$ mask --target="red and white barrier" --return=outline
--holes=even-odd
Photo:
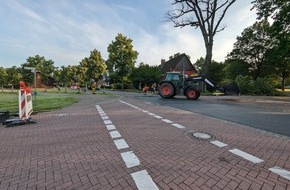
[[[32,102],[32,97],[30,91],[28,94],[25,89],[20,89],[19,92],[19,117],[21,120],[28,119],[30,115],[31,115],[33,111]]]

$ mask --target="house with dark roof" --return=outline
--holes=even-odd
[[[166,74],[164,73],[169,72],[175,71],[176,72],[181,72],[188,76],[189,78],[192,77],[199,75],[197,71],[187,56],[183,53],[167,61],[164,59],[161,60],[161,64],[160,66],[162,74]]]

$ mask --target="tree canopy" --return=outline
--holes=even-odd
[[[107,68],[108,69],[110,74],[110,78],[115,82],[123,83],[127,81],[129,75],[132,71],[133,69],[138,56],[138,52],[133,49],[133,45],[132,44],[133,40],[122,35],[123,34],[118,34],[108,47],[107,50],[109,54],[109,58],[106,62]]]
[[[203,37],[205,47],[206,51],[205,62],[205,66],[204,70],[202,74],[207,75],[209,70],[210,65],[212,60],[212,56],[214,37],[217,33],[225,29],[225,26],[221,26],[221,23],[227,12],[229,8],[236,0],[210,0],[206,1],[194,0],[174,0],[172,4],[177,8],[167,13],[168,17],[175,25],[175,27],[180,27],[191,26],[197,28],[199,28]]]

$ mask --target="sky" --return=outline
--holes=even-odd
[[[172,0],[45,0],[0,0],[0,67],[8,68],[14,66],[20,67],[28,58],[37,55],[44,56],[46,60],[52,60],[56,67],[71,65],[78,65],[83,58],[90,56],[90,52],[95,49],[101,52],[102,58],[106,60],[108,57],[107,47],[115,38],[120,33],[133,40],[133,48],[139,53],[136,65],[137,67],[141,62],[151,65],[159,65],[162,58],[168,60],[170,56],[176,53],[185,53],[190,56],[193,63],[201,57],[205,57],[205,52],[204,43],[199,29],[192,27],[176,28],[172,22],[167,21],[166,14],[168,11],[173,9]],[[222,22],[222,26],[226,26],[225,30],[217,34],[214,39],[213,58],[216,61],[224,61],[225,57],[232,49],[236,39],[246,27],[250,26],[255,22],[256,16],[255,11],[251,11],[251,0],[237,0],[230,8]]]

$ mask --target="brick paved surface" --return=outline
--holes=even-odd
[[[290,180],[269,170],[271,168],[278,167],[290,172],[290,139],[285,137],[225,121],[169,107],[150,104],[142,101],[128,98],[93,95],[82,95],[80,102],[70,107],[55,111],[33,115],[36,124],[6,128],[0,126],[0,189],[118,189],[138,189],[139,185],[132,176],[140,171],[147,171],[154,184],[160,189],[176,190],[199,189],[231,190],[236,189],[271,189],[275,190],[290,189]],[[129,168],[121,154],[131,151],[138,158],[139,164]],[[232,153],[234,148],[245,152],[262,160],[260,163],[254,163]],[[203,132],[213,135],[216,139],[204,140],[189,137],[188,132]],[[127,143],[128,147],[124,148],[117,148],[114,141],[122,139]],[[228,145],[224,147],[219,147],[211,143],[210,140],[216,140]],[[120,133],[120,137],[112,137],[112,131]],[[108,125],[116,127],[116,129],[108,129]],[[95,105],[99,106],[98,110]]]

